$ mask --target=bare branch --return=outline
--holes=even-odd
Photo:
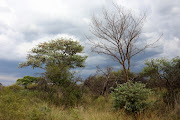
[[[111,12],[110,13],[107,9],[103,9],[101,16],[97,16],[93,15],[92,18],[90,28],[91,33],[97,38],[96,42],[90,41],[93,45],[92,47],[92,51],[97,53],[100,54],[104,54],[110,56],[115,60],[119,62],[123,67],[123,69],[127,77],[126,79],[128,82],[128,73],[130,69],[131,58],[143,51],[147,48],[151,47],[154,44],[161,38],[161,36],[154,42],[150,44],[142,45],[141,47],[136,45],[140,35],[142,31],[143,25],[146,18],[146,15],[140,16],[133,15],[133,13],[129,10],[127,10],[121,7],[114,3],[114,5],[115,11]]]

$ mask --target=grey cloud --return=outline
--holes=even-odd
[[[16,75],[10,74],[2,74],[1,72],[0,77],[0,83],[2,83],[4,85],[10,85],[14,83],[15,83],[18,78],[19,77],[14,76]]]
[[[44,39],[51,38],[47,36],[55,36],[59,34],[63,34],[72,35],[76,37],[80,40],[81,44],[85,46],[85,50],[84,50],[89,57],[86,62],[86,68],[82,70],[82,73],[87,75],[94,72],[96,68],[95,66],[99,65],[103,67],[107,65],[107,64],[119,69],[119,64],[110,59],[110,57],[90,53],[90,46],[87,41],[85,35],[90,35],[89,29],[88,27],[90,18],[93,12],[95,13],[100,13],[103,6],[111,8],[112,0],[78,0],[74,2],[71,0],[26,0],[28,1],[20,0],[3,0],[8,3],[5,7],[0,5],[0,12],[6,15],[0,18],[0,40],[1,46],[0,61],[2,66],[0,68],[0,73],[14,73],[19,72],[19,76],[22,76],[29,73],[29,74],[33,75],[33,70],[29,68],[25,70],[16,70],[16,64],[20,61],[24,60],[25,56],[20,54],[26,53],[24,46],[30,46],[31,44],[35,45],[34,41],[35,42],[39,42],[44,41],[38,39]],[[159,35],[164,34],[162,38],[158,44],[159,47],[146,50],[145,53],[142,53],[135,57],[132,62],[135,65],[132,65],[132,69],[140,69],[145,59],[149,59],[153,57],[160,57],[166,55],[169,57],[174,57],[180,54],[178,50],[180,51],[180,33],[179,35],[180,28],[180,24],[179,20],[180,16],[180,4],[179,0],[160,0],[156,1],[148,0],[142,2],[142,0],[127,0],[125,6],[137,11],[137,9],[143,10],[148,9],[148,15],[140,41],[148,40],[153,40],[157,39]],[[3,66],[4,61],[1,59],[8,60]],[[118,0],[120,4],[124,3],[120,0]],[[18,47],[22,47],[22,49],[17,49]]]

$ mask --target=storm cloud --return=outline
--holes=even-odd
[[[112,5],[112,0],[75,0],[77,1],[69,0],[0,0],[0,81],[4,84],[10,84],[15,82],[17,78],[22,77],[25,75],[33,75],[39,70],[35,70],[28,68],[23,70],[17,69],[18,63],[26,60],[26,55],[29,50],[36,45],[41,42],[47,41],[61,37],[70,37],[79,41],[85,48],[84,53],[89,56],[86,62],[86,68],[82,69],[81,74],[85,76],[95,73],[96,65],[104,66],[106,65],[110,65],[120,70],[120,65],[111,60],[109,57],[92,53],[90,49],[91,46],[86,38],[86,35],[91,35],[89,31],[89,26],[91,19],[91,15],[94,13],[100,13],[103,6],[104,7],[111,9]],[[156,58],[163,57],[172,58],[176,56],[180,55],[180,24],[179,20],[180,16],[180,4],[179,0],[160,0],[156,1],[148,0],[143,1],[141,0],[116,0],[117,4],[118,4],[130,9],[138,14],[145,12],[147,15],[147,19],[143,29],[142,35],[139,40],[146,40],[150,41],[156,39],[163,33],[162,37],[157,44],[157,47],[148,49],[143,53],[140,54],[133,59],[133,70],[140,70],[146,59]]]

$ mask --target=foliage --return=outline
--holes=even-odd
[[[112,93],[114,105],[114,108],[118,109],[122,109],[123,108],[129,113],[135,113],[143,111],[148,107],[149,103],[150,102],[147,102],[148,97],[152,90],[145,88],[145,84],[140,83],[136,83],[128,82],[117,86]]]
[[[25,76],[22,78],[17,80],[16,82],[17,84],[25,86],[26,89],[27,87],[27,85],[30,84],[37,82],[38,78],[36,77],[29,76]]]
[[[34,93],[27,90],[20,86],[16,85],[11,85],[13,86],[3,87],[5,88],[1,91],[0,92],[0,120],[38,120],[45,119],[46,114],[49,112],[47,107],[45,108],[44,106],[38,98],[32,95]]]
[[[59,64],[62,65],[62,64],[69,67],[70,68],[80,67],[84,67],[84,64],[83,64],[87,57],[88,56],[82,56],[78,54],[83,52],[83,47],[77,41],[73,41],[73,39],[59,38],[61,39],[51,40],[52,41],[42,43],[33,48],[27,56],[27,62],[20,63],[19,65],[20,69],[22,67],[31,66],[34,68],[38,67],[39,68],[43,68],[53,63],[58,66]]]
[[[157,81],[159,81],[159,85],[160,84],[164,81],[166,81],[166,87],[169,89],[175,89],[179,87],[180,83],[180,58],[178,57],[177,57],[173,58],[173,59],[169,61],[169,60],[165,58],[157,59],[153,59],[149,61],[146,61],[146,67],[144,67],[141,73],[142,74],[145,76],[150,77],[150,80]]]
[[[94,75],[95,76],[90,76],[87,78],[86,79],[84,82],[83,86],[86,88],[87,88],[88,91],[92,93],[91,94],[95,96],[99,96],[101,92],[102,90],[103,92],[103,86],[105,82],[106,78],[105,80],[105,77],[101,76],[98,76],[98,77]]]
[[[64,105],[67,107],[72,107],[77,106],[81,99],[83,94],[82,92],[82,88],[81,88],[75,84],[70,84],[69,86],[62,88],[62,91],[63,95],[61,99],[61,101],[63,104]]]
[[[127,82],[126,81],[126,76],[124,71],[123,70],[119,70],[117,71],[113,71],[112,73],[115,78],[116,80],[117,78],[117,83],[120,84]],[[134,72],[128,71],[128,76],[131,81],[133,81],[133,80],[136,76]]]
[[[106,76],[103,74],[95,74],[97,75],[87,77],[84,82],[84,87],[88,88],[88,89],[93,95],[97,96],[102,95],[101,93],[104,89],[104,87],[106,87],[105,90],[106,94],[109,94],[111,91],[110,87],[117,87],[117,84],[122,84],[126,82],[126,77],[123,71],[124,70],[119,70],[117,71],[111,71],[108,76]],[[129,72],[129,79],[132,80],[134,79],[135,75],[133,72]]]
[[[59,66],[61,67],[56,67],[58,66],[51,64],[53,65],[51,65],[47,67],[46,68],[45,76],[49,79],[50,82],[58,86],[59,86],[59,88],[62,94],[62,97],[60,99],[61,103],[62,103],[66,106],[70,106],[72,107],[76,105],[77,105],[77,104],[81,98],[82,96],[82,91],[80,87],[76,84],[76,81],[74,81],[73,74],[74,73],[70,72],[68,67],[63,65]]]
[[[54,64],[52,64],[50,65],[45,68],[46,71],[44,75],[45,75],[45,79],[46,77],[49,81],[50,82],[57,85],[62,86],[60,87],[67,85],[65,84],[70,84],[71,81],[73,77],[73,74],[69,71],[69,67],[65,66],[66,65],[61,65],[57,66]]]
[[[26,103],[26,100],[21,96],[10,89],[6,89],[3,91],[1,91],[0,96],[0,119],[3,118],[7,120],[13,120],[11,119],[18,120],[18,117],[22,119],[24,118],[24,112],[22,112],[26,110],[26,108],[24,107]]]
[[[76,88],[73,81],[73,76],[74,74],[69,70],[72,68],[80,67],[84,67],[84,63],[87,57],[88,56],[82,56],[83,46],[82,46],[76,41],[71,40],[73,39],[59,38],[61,39],[51,40],[52,41],[42,43],[33,48],[27,56],[27,62],[20,63],[19,65],[20,69],[22,67],[31,66],[34,68],[41,68],[45,70],[44,75],[44,80],[38,82],[38,87],[39,87],[45,91],[48,95],[48,97],[51,93],[53,98],[54,91],[51,91],[49,93],[46,89],[51,85],[59,86],[63,96],[63,103],[66,105],[74,106],[81,95],[80,94]],[[59,98],[59,94],[57,94],[57,98]],[[26,80],[25,82],[30,82]],[[24,83],[27,84],[29,83]]]
[[[52,104],[58,106],[62,103],[60,101],[61,97],[60,99],[61,92],[59,92],[59,87],[55,85],[48,85],[46,81],[44,81],[42,82],[41,80],[41,83],[37,85],[32,87],[33,88],[27,88],[33,92],[33,96],[43,100],[44,101],[50,104]]]
[[[164,101],[168,104],[170,104],[174,105],[177,97],[176,97],[179,90],[178,91],[180,84],[180,58],[178,57],[176,57],[171,60],[165,59],[167,58],[157,59],[153,59],[145,63],[146,65],[142,71],[141,74],[150,78],[149,81],[150,84],[155,83],[154,86],[155,87],[163,87],[167,88],[168,92],[169,93],[166,93],[164,97]]]

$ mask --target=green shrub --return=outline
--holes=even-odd
[[[118,109],[122,109],[123,108],[129,113],[135,113],[143,111],[148,107],[150,103],[147,101],[148,97],[152,90],[145,88],[145,84],[140,83],[136,82],[136,83],[129,82],[117,86],[112,93],[112,97],[114,104],[114,108]]]
[[[26,106],[27,100],[22,96],[18,93],[18,90],[22,88],[12,85],[14,86],[7,87],[2,91],[0,93],[0,120],[17,120],[21,119],[21,120],[25,119],[25,115],[24,115],[26,110]]]

